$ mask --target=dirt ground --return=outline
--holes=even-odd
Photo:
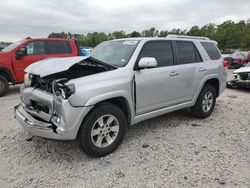
[[[7,96],[0,98],[0,157],[0,187],[124,187],[188,187],[192,186],[205,187],[250,187],[250,91],[228,89],[217,100],[217,104],[211,117],[201,120],[193,117],[185,110],[158,117],[138,124],[130,128],[121,146],[112,154],[103,158],[90,158],[80,148],[76,141],[61,142],[34,137],[25,132],[13,117],[13,107],[19,103],[19,86],[11,87],[11,91]]]

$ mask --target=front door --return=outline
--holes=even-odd
[[[175,82],[178,80],[178,73],[174,72],[174,56],[172,42],[170,41],[150,41],[145,44],[140,52],[139,59],[143,57],[155,57],[157,61],[157,67],[155,68],[142,69],[135,72],[136,92],[136,114],[138,115],[165,107],[171,105],[174,99],[178,98],[178,93],[175,91],[178,90],[179,85]]]
[[[23,82],[24,75],[24,71],[26,67],[35,62],[48,57],[47,53],[46,55],[45,42],[43,41],[33,41],[25,45],[26,49],[27,47],[27,56],[25,56],[20,59],[13,58],[13,61],[18,82]]]

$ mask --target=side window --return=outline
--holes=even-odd
[[[68,41],[47,41],[47,44],[48,54],[68,54],[72,53],[72,49]]]
[[[202,45],[208,54],[211,60],[216,60],[220,59],[221,55],[216,46],[214,46],[216,45],[210,42],[201,42]]]
[[[202,62],[201,56],[200,55],[198,51],[192,42],[182,41],[176,41],[176,47],[178,59],[177,64],[186,64],[198,62]]]
[[[35,41],[31,42],[24,46],[27,48],[27,54],[29,55],[33,55],[46,54],[45,46],[44,41]]]
[[[146,57],[155,57],[157,61],[158,67],[168,66],[173,65],[174,60],[173,56],[173,52],[172,45],[170,41],[150,41],[152,42],[147,42],[143,47],[139,56],[139,58]]]

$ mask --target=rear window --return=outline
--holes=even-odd
[[[202,45],[208,54],[211,60],[217,60],[221,58],[221,55],[214,43],[208,42],[201,42]]]
[[[198,62],[202,62],[202,60],[198,51],[192,42],[182,41],[176,41],[176,47],[178,59],[177,64],[186,64]]]
[[[72,49],[68,41],[47,41],[47,44],[48,54],[68,54],[72,53]]]

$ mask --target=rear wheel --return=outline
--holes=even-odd
[[[86,118],[81,127],[79,131],[78,138],[80,145],[85,152],[90,155],[96,157],[100,157],[105,156],[111,153],[119,146],[123,139],[125,135],[127,124],[127,120],[122,110],[118,106],[108,103],[99,106],[94,109]]]
[[[9,89],[9,85],[8,80],[4,77],[0,75],[0,97],[4,96],[8,91]]]
[[[214,108],[216,101],[216,92],[215,88],[211,85],[205,85],[201,91],[199,95],[195,105],[192,109],[194,115],[200,118],[205,118],[209,116],[210,116]]]

